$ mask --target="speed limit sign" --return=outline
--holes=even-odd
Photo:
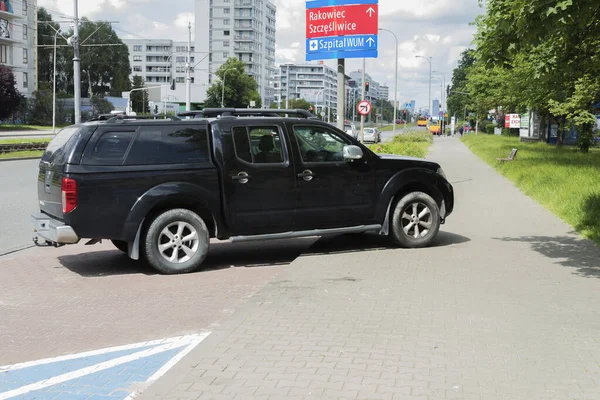
[[[366,100],[363,100],[358,103],[357,108],[357,112],[361,115],[365,116],[369,114],[372,110],[372,106],[370,102]]]

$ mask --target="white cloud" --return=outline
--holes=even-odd
[[[429,66],[426,60],[415,58],[416,54],[432,57],[433,69],[445,73],[448,85],[461,52],[471,45],[475,28],[469,25],[482,10],[478,5],[478,0],[379,0],[379,26],[393,31],[398,36],[398,84],[400,101],[414,99],[423,107],[427,101],[429,74]],[[186,42],[188,35],[187,25],[190,20],[194,26],[194,13],[208,10],[194,10],[196,0],[182,0],[170,1],[167,8],[156,0],[79,0],[79,15],[92,19],[119,20],[118,24],[113,25],[118,34],[125,38],[165,38]],[[271,0],[277,5],[276,63],[294,62],[305,62],[305,0]],[[379,59],[366,59],[366,72],[379,82],[388,84],[391,89],[389,98],[393,98],[395,67],[394,59],[396,42],[393,36],[387,32],[379,32]],[[73,15],[73,0],[38,0],[38,5],[60,14]],[[346,59],[347,71],[359,70],[363,64],[361,59]],[[326,65],[336,68],[337,60],[325,60]],[[439,96],[439,85],[431,90]]]

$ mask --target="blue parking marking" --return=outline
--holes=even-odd
[[[82,368],[87,367],[122,356],[132,354],[136,352],[150,348],[156,347],[157,345],[138,348],[108,352],[103,354],[56,362],[46,364],[36,365],[10,371],[0,371],[0,393],[15,389],[30,384],[56,376],[68,373]]]
[[[18,397],[18,399],[29,400],[50,399],[54,400],[93,399],[104,400],[113,399],[124,399],[136,390],[137,386],[148,380],[158,369],[182,350],[185,346],[171,350],[114,367],[57,385],[52,386],[41,390],[33,391]]]
[[[0,367],[0,400],[13,399],[93,400],[105,400],[109,399],[130,400],[138,394],[146,387],[159,378],[211,333],[205,333],[158,340],[76,354],[22,363]]]

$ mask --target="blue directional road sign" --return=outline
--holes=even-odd
[[[378,0],[306,0],[306,61],[329,59],[362,58],[378,58],[378,16],[379,10]]]
[[[327,59],[348,58],[366,58],[377,57],[378,39],[378,35],[355,35],[351,36],[325,37],[324,38],[306,39],[306,45],[307,61]]]

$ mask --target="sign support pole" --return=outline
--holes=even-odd
[[[338,59],[337,90],[337,126],[339,130],[344,130],[345,110],[345,59]]]
[[[361,101],[366,99],[365,98],[365,70],[366,60],[367,59],[363,58],[362,65],[362,72],[361,87],[362,85],[361,92]],[[359,139],[361,143],[364,143],[364,126],[365,116],[361,115],[360,129],[359,134]]]

